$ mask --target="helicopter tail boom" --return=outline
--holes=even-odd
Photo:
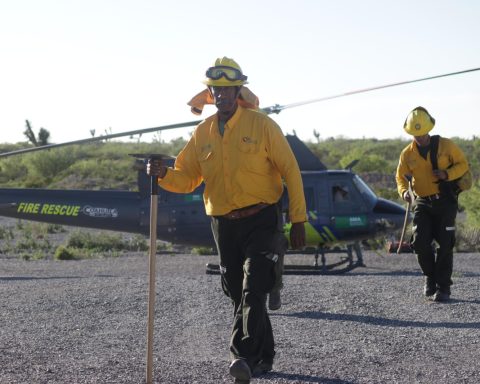
[[[0,215],[8,217],[42,222],[56,224],[139,233],[144,233],[148,232],[148,226],[143,226],[140,219],[140,196],[137,192],[117,191],[67,191],[39,189],[0,189]]]

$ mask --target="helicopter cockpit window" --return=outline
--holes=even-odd
[[[332,188],[332,192],[333,200],[335,203],[346,202],[350,200],[350,196],[348,186],[344,185],[333,185]]]
[[[355,185],[360,192],[363,197],[371,206],[375,205],[377,201],[377,197],[375,194],[365,182],[357,175],[353,176],[353,181]]]

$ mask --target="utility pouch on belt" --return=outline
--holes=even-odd
[[[452,196],[456,197],[460,192],[465,191],[471,188],[472,184],[472,174],[469,168],[461,177],[454,180],[445,180],[439,181],[439,190],[441,194],[448,196]],[[430,158],[433,170],[437,170],[438,168],[437,158],[440,135],[432,135],[431,139]]]

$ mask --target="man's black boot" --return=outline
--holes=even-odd
[[[252,376],[251,370],[246,360],[242,359],[234,359],[229,368],[230,373],[235,379],[235,383],[245,384],[249,383]]]
[[[271,310],[276,310],[280,309],[281,305],[281,297],[280,290],[274,290],[269,293],[268,304],[268,308]]]
[[[433,300],[436,302],[445,302],[449,301],[451,293],[450,288],[451,287],[439,287],[434,296]]]
[[[254,366],[252,373],[252,377],[256,377],[261,376],[273,370],[273,363],[266,361],[261,360],[255,367]]]
[[[424,294],[426,297],[430,297],[434,296],[437,290],[436,284],[434,280],[432,278],[428,277],[425,278],[424,290]]]

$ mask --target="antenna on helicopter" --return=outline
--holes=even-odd
[[[359,159],[354,159],[356,160],[351,161],[348,165],[344,167],[345,170],[349,170],[351,171],[354,166],[359,162]]]

